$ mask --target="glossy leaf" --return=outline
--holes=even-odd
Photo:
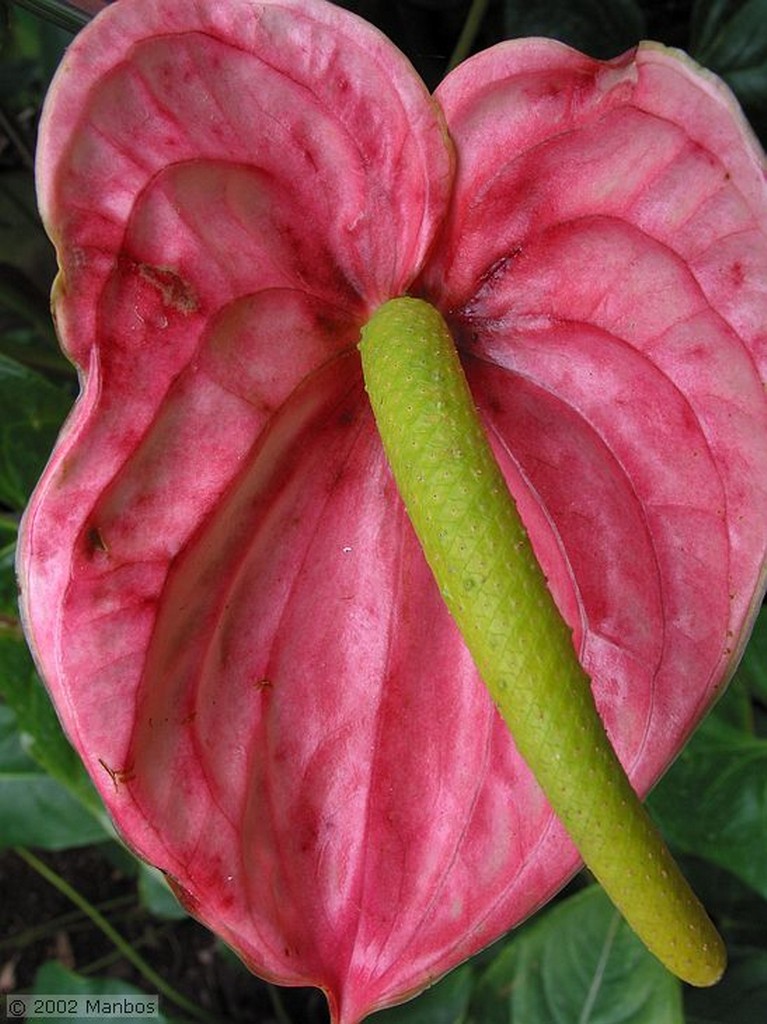
[[[0,704],[0,848],[19,846],[33,846],[54,850],[87,845],[105,840],[109,835],[104,829],[63,786],[44,773],[22,748],[12,712]]]
[[[727,974],[719,986],[706,994],[692,990],[686,993],[685,1006],[685,1024],[752,1024],[767,1018],[767,952],[754,950],[736,956]]]
[[[695,54],[713,67],[730,72],[755,72],[767,62],[767,33],[765,29],[765,17],[767,9],[763,0],[700,0],[694,5],[692,24],[692,44]]]
[[[767,609],[763,608],[760,612],[748,647],[738,670],[738,677],[744,685],[763,705],[767,706]]]
[[[26,750],[36,763],[52,780],[62,785],[77,801],[100,821],[100,827],[111,832],[101,801],[76,754],[63,734],[49,698],[35,672],[27,651],[20,639],[0,635],[0,695],[14,716],[19,735],[24,741]]]
[[[508,37],[544,36],[562,41],[594,57],[609,58],[621,54],[645,36],[645,19],[641,6],[634,0],[561,0],[543,5],[526,3],[522,0],[503,0],[504,31]]]
[[[174,896],[162,874],[147,864],[142,864],[139,869],[138,880],[138,892],[141,902],[145,909],[155,916],[167,920],[179,920],[187,917],[187,913]]]
[[[382,1012],[371,1018],[373,1024],[464,1024],[475,981],[475,973],[471,965],[465,965],[452,972],[433,987],[420,995],[418,999]]]
[[[495,960],[481,978],[471,1005],[472,1019],[485,1024],[599,1024],[684,1024],[680,984],[642,947],[599,888],[592,887],[560,903],[522,931]]]
[[[15,509],[22,509],[26,503],[36,480],[44,465],[61,424],[71,405],[71,398],[38,374],[5,357],[0,354],[0,402],[4,411],[0,430],[0,502]]]
[[[678,849],[704,857],[732,872],[755,889],[763,898],[767,898],[767,757],[767,740],[748,735],[715,714],[706,720],[652,796],[652,806],[670,840]]]
[[[487,696],[431,577],[396,494],[364,393],[356,345],[361,327],[382,301],[408,291],[432,301],[449,320],[481,415],[560,610],[568,622],[611,738],[640,794],[656,781],[732,672],[761,597],[767,530],[767,410],[764,393],[767,251],[763,159],[725,90],[679,58],[653,45],[604,65],[544,39],[506,44],[462,64],[430,98],[401,54],[366,24],[322,2],[205,3],[136,0],[106,11],[72,44],[43,118],[38,168],[41,209],[63,265],[54,303],[62,342],[81,369],[85,390],[26,514],[19,560],[26,628],[63,722],[129,845],[172,877],[182,901],[270,980],[325,988],[335,1021],[347,1024],[412,994],[531,913],[576,870],[578,859]]]
[[[40,18],[67,31],[76,32],[86,24],[90,18],[107,4],[101,0],[75,0],[71,2],[67,0],[18,0],[19,6],[23,7]]]
[[[15,519],[0,517],[0,620],[3,624],[3,633],[15,641],[22,641],[23,636],[18,618],[17,597],[17,586],[14,568],[15,562],[15,545],[17,525]]]
[[[11,264],[32,281],[49,280],[53,265],[49,245],[35,212],[35,200],[33,183],[28,173],[5,169],[0,174],[0,262]],[[35,317],[41,317],[43,312],[43,301]],[[4,274],[3,291],[8,287],[8,279]]]
[[[86,976],[69,970],[59,963],[51,961],[43,964],[36,974],[31,995],[48,996],[53,994],[90,997],[97,1006],[96,1000],[103,999],[109,1008],[120,1005],[121,1000],[132,999],[145,1005],[147,997],[152,995],[156,999],[156,994],[145,993],[134,985],[118,978]],[[31,1024],[64,1024],[71,1016],[53,1016],[48,1014],[43,1017],[29,1017]],[[109,1019],[116,1024],[129,1024],[137,1019],[136,1013],[123,1015],[109,1012]],[[158,1024],[169,1024],[170,1019],[161,1011],[149,1018]]]
[[[767,948],[767,902],[759,897],[751,886],[741,880],[731,872],[695,855],[682,856],[682,862],[686,873],[712,913],[721,924],[732,958]]]
[[[80,760],[63,734],[48,694],[37,676],[20,628],[16,599],[17,591],[13,563],[13,546],[0,553],[0,697],[7,706],[3,710],[12,713],[19,739],[23,742],[25,751],[52,780],[60,784],[101,822],[101,827],[111,830],[100,800]]]

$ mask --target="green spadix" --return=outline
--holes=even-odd
[[[399,297],[381,306],[363,330],[360,345],[365,381],[381,438],[403,501],[446,604],[518,748],[588,866],[639,937],[669,970],[692,985],[715,984],[725,969],[723,942],[672,858],[659,833],[632,788],[608,738],[592,697],[590,680],[577,659],[570,630],[555,605],[519,515],[481,425],[449,329],[439,312],[423,300]]]

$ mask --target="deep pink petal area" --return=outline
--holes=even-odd
[[[551,895],[577,863],[575,854],[515,751],[449,618],[398,500],[364,396],[355,358],[328,364],[287,401],[247,460],[235,486],[173,564],[150,637],[144,638],[141,679],[130,681],[137,713],[129,741],[116,747],[114,733],[93,736],[112,812],[138,851],[172,875],[191,909],[227,938],[259,972],[285,983],[320,985],[327,991],[339,1021],[357,1021],[377,1005],[400,999],[478,948]],[[76,647],[105,579],[96,571],[67,594],[65,641]],[[124,635],[139,616],[121,580],[110,626]],[[93,681],[95,699],[108,699],[118,685],[106,662]],[[124,773],[113,788],[104,764]],[[83,650],[83,672],[92,652]]]
[[[111,7],[75,40],[60,69],[45,111],[37,156],[40,204],[62,264],[54,304],[62,343],[83,372],[84,392],[28,512],[20,557],[32,643],[73,736],[79,737],[78,708],[123,707],[131,659],[139,666],[169,566],[225,492],[271,417],[304,378],[355,342],[369,306],[403,287],[416,271],[444,205],[451,163],[438,110],[404,58],[375,29],[329,5],[313,2],[197,4],[150,0]],[[77,600],[104,629],[62,641],[69,624],[61,612],[66,594],[103,563],[109,571]],[[93,714],[79,742],[87,750],[104,738],[118,762],[128,724]],[[119,636],[108,629],[111,605],[124,590],[133,596],[136,621]],[[89,658],[102,669],[100,688],[77,687]]]
[[[154,395],[150,361],[137,361],[131,376],[144,386],[130,405],[124,391],[107,385],[124,373],[118,338],[107,332],[103,354],[108,371],[96,400],[90,406],[88,390],[82,402],[89,417],[62,443],[26,516],[25,549],[34,560],[34,570],[25,581],[32,637],[55,694],[60,686],[65,721],[77,736],[83,711],[86,723],[80,742],[86,750],[105,743],[105,762],[120,764],[131,726],[130,715],[105,716],[98,708],[130,706],[169,568],[232,483],[274,411],[284,401],[297,366],[308,372],[338,343],[352,344],[359,330],[333,308],[295,291],[266,291],[232,304],[208,325],[193,356],[164,395]],[[135,307],[134,275],[121,282],[121,303]],[[113,607],[122,612],[126,603],[132,607],[131,623],[112,629]],[[263,356],[272,347],[283,356],[289,367]],[[153,396],[158,406],[145,411]],[[66,709],[72,693],[71,719]]]
[[[285,400],[251,449],[241,452],[234,482],[171,560],[165,550],[179,496],[189,503],[182,468],[198,465],[183,419],[196,408],[195,390],[212,391],[207,358],[180,380],[148,439],[92,508],[77,541],[57,623],[58,699],[71,700],[68,724],[123,835],[140,854],[169,873],[189,908],[231,942],[258,972],[284,983],[320,985],[327,991],[338,1021],[358,1021],[374,1007],[403,997],[486,943],[553,893],[577,860],[509,739],[444,608],[394,490],[363,391],[356,355],[344,354],[325,363]],[[48,510],[43,503],[28,528],[39,529]],[[546,564],[561,557],[553,545]],[[171,426],[179,440],[168,448]]]
[[[305,657],[303,684],[320,697],[316,726],[340,738],[325,768],[314,773],[274,828],[263,823],[263,807],[284,801],[270,790],[296,785],[295,766],[284,774],[256,755],[264,731],[252,714],[270,681],[258,674],[291,659],[290,638],[307,634],[304,618],[321,622],[305,597],[301,614],[291,610],[295,562],[271,563],[293,532],[306,559],[313,532],[307,516],[286,520],[271,503],[292,471],[290,501],[320,507],[346,455],[322,450],[320,422],[342,404],[334,380],[362,400],[358,363],[339,354],[353,348],[371,305],[404,289],[420,265],[444,206],[452,164],[438,110],[404,58],[376,30],[326,4],[221,4],[148,2],[112,8],[74,42],[52,90],[40,139],[38,177],[41,206],[62,262],[54,305],[63,345],[83,369],[84,392],[27,514],[19,553],[30,640],[63,719],[128,843],[173,875],[197,915],[224,931],[257,969],[288,982],[340,987],[354,906],[334,884],[344,871],[307,838],[303,859],[288,860],[279,844],[310,816],[302,799],[322,818],[325,780],[345,762],[339,680],[344,647],[335,630],[340,611],[315,636],[328,652]],[[233,653],[234,638],[221,639],[212,615],[229,616],[214,604],[218,585],[254,589],[270,612],[242,635],[251,646]],[[167,595],[177,593],[178,563],[207,566],[213,577],[193,577],[190,590],[208,597],[208,617],[189,620]],[[251,562],[270,561],[261,578],[217,579],[217,563],[234,572],[243,552],[243,529],[255,547]],[[247,492],[235,553],[225,545],[232,524],[225,518],[203,527],[223,501],[229,510]],[[225,661],[183,658],[199,634],[214,653],[223,642]],[[285,711],[271,726],[272,745],[284,745],[296,726]],[[336,946],[324,936],[326,899],[340,906]],[[300,895],[322,864],[329,875],[315,900]],[[177,639],[166,678],[160,640],[166,634]],[[323,468],[313,485],[294,444]],[[257,889],[260,870],[285,876],[275,888]],[[354,411],[338,411],[340,438],[353,429]],[[330,574],[317,577],[317,600],[338,581]],[[370,528],[364,515],[352,536],[361,544]],[[211,553],[193,539],[200,535],[225,547]],[[369,632],[383,595],[362,618]],[[352,607],[358,589],[351,585],[341,610]],[[307,713],[294,693],[291,714]]]
[[[564,555],[563,572],[548,574],[554,592],[576,590],[580,616],[573,620],[570,596],[559,602],[575,628],[608,729],[638,788],[645,791],[677,750],[732,670],[761,596],[767,547],[767,413],[763,385],[767,336],[767,193],[763,157],[724,86],[680,56],[649,43],[613,62],[599,63],[552,41],[530,40],[500,45],[459,67],[437,90],[458,150],[457,183],[443,238],[425,275],[422,289],[447,312],[474,371],[475,395],[496,435],[524,476],[557,535]]]

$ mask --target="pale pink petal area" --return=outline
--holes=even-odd
[[[575,588],[580,609],[574,618],[569,595],[559,605],[572,624],[610,734],[638,789],[647,791],[731,674],[761,597],[767,546],[767,410],[762,384],[767,336],[767,197],[763,156],[725,87],[681,56],[649,43],[609,63],[596,62],[551,40],[505,43],[461,65],[437,90],[458,154],[456,187],[442,238],[421,284],[425,294],[446,310],[470,366],[476,366],[475,394],[489,425],[536,496],[562,546],[563,561],[548,577],[555,594]],[[588,452],[595,462],[579,471]]]

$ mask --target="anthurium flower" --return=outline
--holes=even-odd
[[[650,43],[605,63],[549,40],[515,40],[476,56],[451,73],[431,98],[405,58],[369,24],[320,0],[131,0],[106,9],[73,43],[51,89],[41,128],[38,168],[40,207],[62,265],[53,303],[62,343],[81,371],[83,391],[25,516],[19,566],[27,634],[62,719],[128,845],[167,874],[188,909],[229,941],[255,971],[280,983],[323,987],[335,1022],[349,1024],[416,991],[532,913],[576,870],[580,858],[514,745],[443,602],[395,487],[365,392],[357,340],[381,304],[405,294],[427,300],[447,321],[491,445],[574,644],[612,743],[639,794],[649,790],[726,682],[743,647],[764,587],[767,484],[767,198],[763,157],[726,88],[681,56]]]

